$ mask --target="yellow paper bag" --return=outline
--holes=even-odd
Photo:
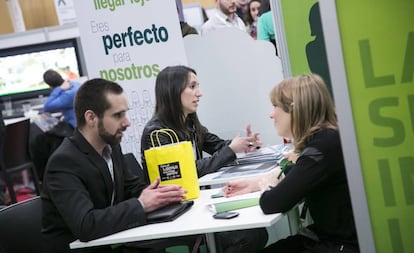
[[[180,142],[176,133],[170,129],[162,129],[158,130],[151,132],[150,138],[153,146],[149,149],[144,151],[149,177],[151,182],[159,177],[161,181],[161,184],[174,184],[181,185],[183,189],[187,190],[189,192],[185,195],[187,200],[198,198],[200,193],[198,178],[195,160],[191,142],[189,141],[184,141]],[[159,134],[165,134],[169,136],[172,144],[161,145],[159,138]]]

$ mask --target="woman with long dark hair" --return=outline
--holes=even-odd
[[[150,135],[152,131],[167,128],[174,130],[177,134],[180,140],[191,141],[195,152],[198,177],[216,171],[236,158],[236,153],[254,151],[261,143],[258,138],[258,134],[252,134],[250,126],[247,127],[247,137],[236,136],[233,140],[223,140],[216,135],[209,132],[200,122],[196,113],[201,94],[195,70],[185,66],[171,66],[164,69],[157,75],[155,89],[156,103],[155,112],[152,118],[145,127],[142,135],[141,146],[141,153],[143,154],[145,150],[151,147]],[[258,229],[241,230],[217,233],[217,237],[223,253],[252,253],[264,248],[267,242],[268,236],[265,228],[256,228]],[[159,137],[161,144],[166,144],[171,143],[169,137],[161,135]],[[146,173],[146,163],[145,158],[142,154],[142,165]],[[203,151],[211,154],[211,157],[203,158]]]
[[[261,3],[261,0],[250,0],[248,4],[247,10],[245,14],[245,21],[247,30],[249,34],[252,38],[257,39],[257,25]]]
[[[200,122],[197,115],[197,110],[198,104],[202,95],[200,89],[195,70],[185,66],[170,66],[162,70],[158,75],[156,79],[155,91],[156,101],[155,112],[152,118],[146,125],[142,134],[141,147],[141,153],[150,148],[151,144],[150,135],[152,131],[160,129],[167,128],[174,130],[181,141],[191,141],[193,144],[196,160],[197,169],[199,177],[216,171],[220,168],[236,159],[236,153],[253,151],[261,144],[258,133],[252,134],[250,126],[247,126],[247,137],[236,136],[233,140],[223,140],[216,135],[208,131]],[[171,142],[168,136],[160,135],[160,141],[163,145]],[[142,155],[142,164],[145,170],[146,166],[145,157]],[[212,155],[211,157],[203,158],[203,151]]]

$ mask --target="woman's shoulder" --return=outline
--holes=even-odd
[[[309,142],[307,146],[317,146],[322,149],[328,149],[340,144],[340,137],[338,129],[332,128],[322,128],[315,133]]]
[[[154,130],[158,129],[163,128],[163,124],[161,120],[155,115],[145,124],[144,130]]]
[[[143,135],[149,135],[152,131],[157,130],[169,128],[172,128],[165,123],[156,115],[154,115],[146,124],[143,131]]]
[[[317,131],[315,135],[331,137],[338,137],[339,139],[339,130],[335,128],[322,128],[318,131]]]

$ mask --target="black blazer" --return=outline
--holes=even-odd
[[[43,191],[41,195],[43,212],[42,219],[42,227],[44,252],[69,252],[69,243],[77,239],[88,241],[130,228],[146,224],[146,215],[137,198],[147,185],[143,180],[131,174],[128,170],[119,145],[113,147],[112,155],[115,183],[115,194],[114,205],[111,207],[111,198],[113,190],[113,185],[109,170],[105,161],[86,140],[79,131],[75,130],[73,136],[65,139],[49,160],[44,177],[43,186]],[[102,248],[97,250],[102,253]]]

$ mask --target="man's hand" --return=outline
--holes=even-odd
[[[172,203],[180,202],[185,199],[184,193],[186,195],[187,191],[183,189],[178,185],[159,185],[161,179],[157,178],[156,180],[145,189],[143,191],[138,199],[139,199],[144,206],[145,212],[150,212]]]

